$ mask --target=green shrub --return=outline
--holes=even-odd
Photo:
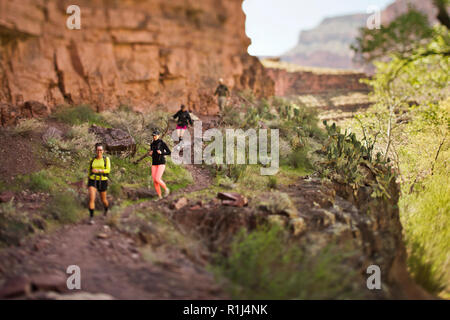
[[[268,187],[271,189],[277,189],[278,185],[277,177],[275,176],[268,176]]]
[[[80,106],[68,107],[63,106],[57,111],[52,115],[52,118],[65,123],[72,125],[79,125],[84,123],[95,124],[104,126],[108,125],[102,116],[98,113],[93,110],[87,105],[78,105]]]
[[[24,119],[19,122],[17,126],[13,128],[13,134],[23,136],[27,136],[33,132],[35,132],[39,130],[43,127],[43,123],[36,119]]]
[[[239,182],[244,173],[245,173],[248,166],[247,164],[226,164],[225,167],[225,175],[229,178],[235,182]]]
[[[423,183],[420,192],[409,194],[405,193],[400,200],[401,221],[404,227],[406,244],[410,254],[408,261],[408,265],[415,280],[426,289],[432,293],[439,293],[445,286],[449,292],[450,274],[450,213],[450,184],[448,178],[448,170],[443,170],[444,172],[432,176]]]
[[[53,190],[55,185],[56,185],[57,181],[53,178],[48,170],[40,170],[42,171],[32,173],[27,175],[23,175],[18,177],[17,182],[20,186],[21,189],[28,189],[34,192],[49,192]]]
[[[236,185],[234,181],[232,179],[227,176],[217,176],[216,179],[217,180],[216,185],[223,187],[227,189],[233,189]]]
[[[281,192],[277,191],[273,191],[268,194],[264,194],[264,199],[261,200],[261,206],[271,214],[284,214],[295,215],[297,211],[288,194]]]
[[[277,224],[270,227],[264,227],[250,233],[243,230],[236,236],[232,243],[229,255],[225,257],[221,256],[217,257],[217,264],[212,268],[219,277],[225,277],[230,283],[228,289],[233,299],[339,299],[356,298],[359,294],[351,287],[356,280],[356,275],[354,271],[345,270],[342,261],[345,255],[339,253],[331,247],[324,249],[314,256],[307,255],[295,244],[290,242],[286,233]]]
[[[16,210],[14,206],[12,201],[0,204],[0,245],[18,245],[21,239],[25,237],[30,232],[28,219],[26,215],[22,212]]]
[[[47,208],[47,212],[56,220],[62,223],[72,223],[77,222],[80,218],[80,214],[81,206],[77,200],[76,195],[71,189],[66,192],[53,196]]]
[[[112,183],[108,188],[109,191],[111,195],[112,195],[116,198],[119,198],[122,194],[122,187],[121,185],[116,183]]]
[[[409,253],[407,262],[410,271],[416,283],[421,286],[429,292],[433,294],[438,294],[446,288],[445,275],[440,265],[436,265],[435,261],[428,256],[429,254],[419,242],[414,242],[410,239],[407,244],[409,248]]]
[[[78,158],[83,159],[92,157],[94,154],[94,147],[96,142],[99,142],[99,138],[93,133],[89,133],[90,123],[83,123],[85,124],[76,125],[72,126],[67,135],[70,140],[66,143],[71,152],[75,154]]]
[[[222,120],[223,124],[234,127],[238,127],[241,125],[242,121],[241,116],[238,110],[233,106],[232,106],[226,105],[228,106],[225,106],[223,111],[222,114]]]
[[[291,153],[287,158],[283,160],[283,163],[292,167],[296,169],[301,169],[306,172],[307,172],[313,169],[313,165],[312,165],[308,156],[308,152],[306,148],[301,148]]]

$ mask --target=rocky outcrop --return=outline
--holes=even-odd
[[[280,96],[290,96],[306,94],[315,94],[326,93],[332,91],[361,91],[368,92],[370,88],[365,84],[359,81],[368,76],[361,72],[352,71],[344,72],[344,71],[312,69],[296,67],[286,63],[279,63],[275,61],[268,61],[266,60],[262,62],[266,66],[268,75],[271,77],[275,84],[275,95]]]
[[[7,103],[0,103],[0,126],[5,126],[16,125],[20,119],[41,118],[48,116],[50,112],[48,106],[36,101],[28,101],[24,103],[18,102],[17,106]]]
[[[89,130],[90,133],[93,133],[100,138],[102,142],[106,147],[107,152],[111,154],[130,153],[133,157],[136,152],[136,143],[133,137],[128,133],[120,129],[112,128],[106,128],[93,125]]]
[[[122,1],[82,0],[76,2],[81,10],[81,30],[69,30],[66,26],[66,9],[73,2],[54,0],[32,0],[14,1],[0,0],[0,102],[16,105],[21,94],[27,100],[35,100],[52,107],[62,104],[89,103],[99,111],[122,105],[128,105],[142,111],[161,109],[174,111],[182,102],[198,113],[214,113],[217,108],[212,95],[220,77],[233,89],[252,89],[258,96],[273,95],[273,84],[258,61],[246,54],[250,41],[245,34],[245,16],[242,10],[242,0],[213,0],[191,1],[180,0]]]

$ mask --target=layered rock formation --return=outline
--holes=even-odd
[[[310,30],[306,30],[301,32],[298,45],[282,56],[282,60],[306,66],[351,69],[361,67],[353,62],[353,51],[349,48],[358,34],[358,29],[365,26],[369,15],[365,14],[355,14],[335,17],[324,19],[322,23],[317,27]],[[427,15],[431,24],[437,23],[437,9],[433,4],[433,0],[397,0],[381,12],[381,23],[385,25],[392,21],[401,14],[406,13],[411,5],[419,11]]]
[[[153,0],[149,1],[133,0],[81,0],[76,2],[81,10],[81,30],[70,30],[65,26],[69,15],[65,12],[72,1],[46,0],[28,0],[16,1],[0,0],[0,102],[14,104],[19,101],[36,100],[52,107],[62,104],[89,103],[99,111],[123,104],[144,111],[159,109],[173,111],[182,103],[189,105],[191,109],[199,113],[214,113],[217,107],[211,96],[220,77],[233,89],[252,89],[257,96],[273,95],[273,85],[258,60],[249,56],[246,52],[250,42],[245,33],[245,16],[241,8],[242,0],[207,0],[197,1],[175,0]]]
[[[353,57],[353,53],[349,47],[358,34],[358,29],[365,25],[368,15],[364,14],[357,14],[355,15],[348,15],[324,19],[320,25],[314,29],[302,31],[299,40],[298,45],[281,57],[285,61],[305,66],[339,68],[354,68],[355,66],[352,61]]]
[[[291,96],[307,94],[317,94],[326,93],[334,91],[361,91],[368,92],[370,88],[365,84],[359,81],[368,76],[362,72],[350,71],[342,71],[329,69],[311,68],[304,68],[287,63],[279,62],[272,60],[263,60],[263,64],[267,69],[268,75],[275,81],[275,95],[280,96]]]

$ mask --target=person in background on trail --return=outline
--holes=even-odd
[[[227,99],[230,93],[228,88],[224,83],[223,79],[221,77],[219,80],[219,84],[214,94],[216,96],[218,96],[218,103],[220,111],[220,113],[222,113],[225,107]]]
[[[161,186],[165,191],[165,196],[168,196],[170,194],[170,190],[163,181],[162,179],[161,179],[165,169],[165,156],[172,154],[165,142],[160,139],[160,132],[156,129],[152,134],[153,138],[153,142],[151,143],[150,148],[149,154],[152,158],[152,167],[151,172],[154,185],[156,191],[158,196],[158,200],[162,198],[161,191]]]
[[[186,128],[187,130],[188,124],[192,126],[193,122],[188,111],[187,112],[186,108],[184,104],[182,104],[179,111],[173,116],[174,119],[178,119],[176,129],[178,137],[181,145],[182,141]]]
[[[90,160],[88,183],[89,203],[90,220],[89,221],[90,224],[94,224],[93,218],[94,216],[95,205],[96,191],[100,192],[101,200],[104,206],[104,216],[106,216],[108,211],[109,205],[107,198],[108,178],[111,171],[111,163],[110,158],[104,156],[104,146],[100,143],[96,143],[95,148],[96,156]]]

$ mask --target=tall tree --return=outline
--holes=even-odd
[[[370,62],[381,59],[389,55],[393,54],[399,57],[407,57],[419,46],[429,41],[433,35],[433,29],[430,25],[426,15],[411,7],[410,6],[409,11],[399,16],[387,25],[380,28],[371,30],[367,28],[361,28],[359,37],[356,38],[356,43],[350,47],[355,53],[355,58],[361,62]]]

